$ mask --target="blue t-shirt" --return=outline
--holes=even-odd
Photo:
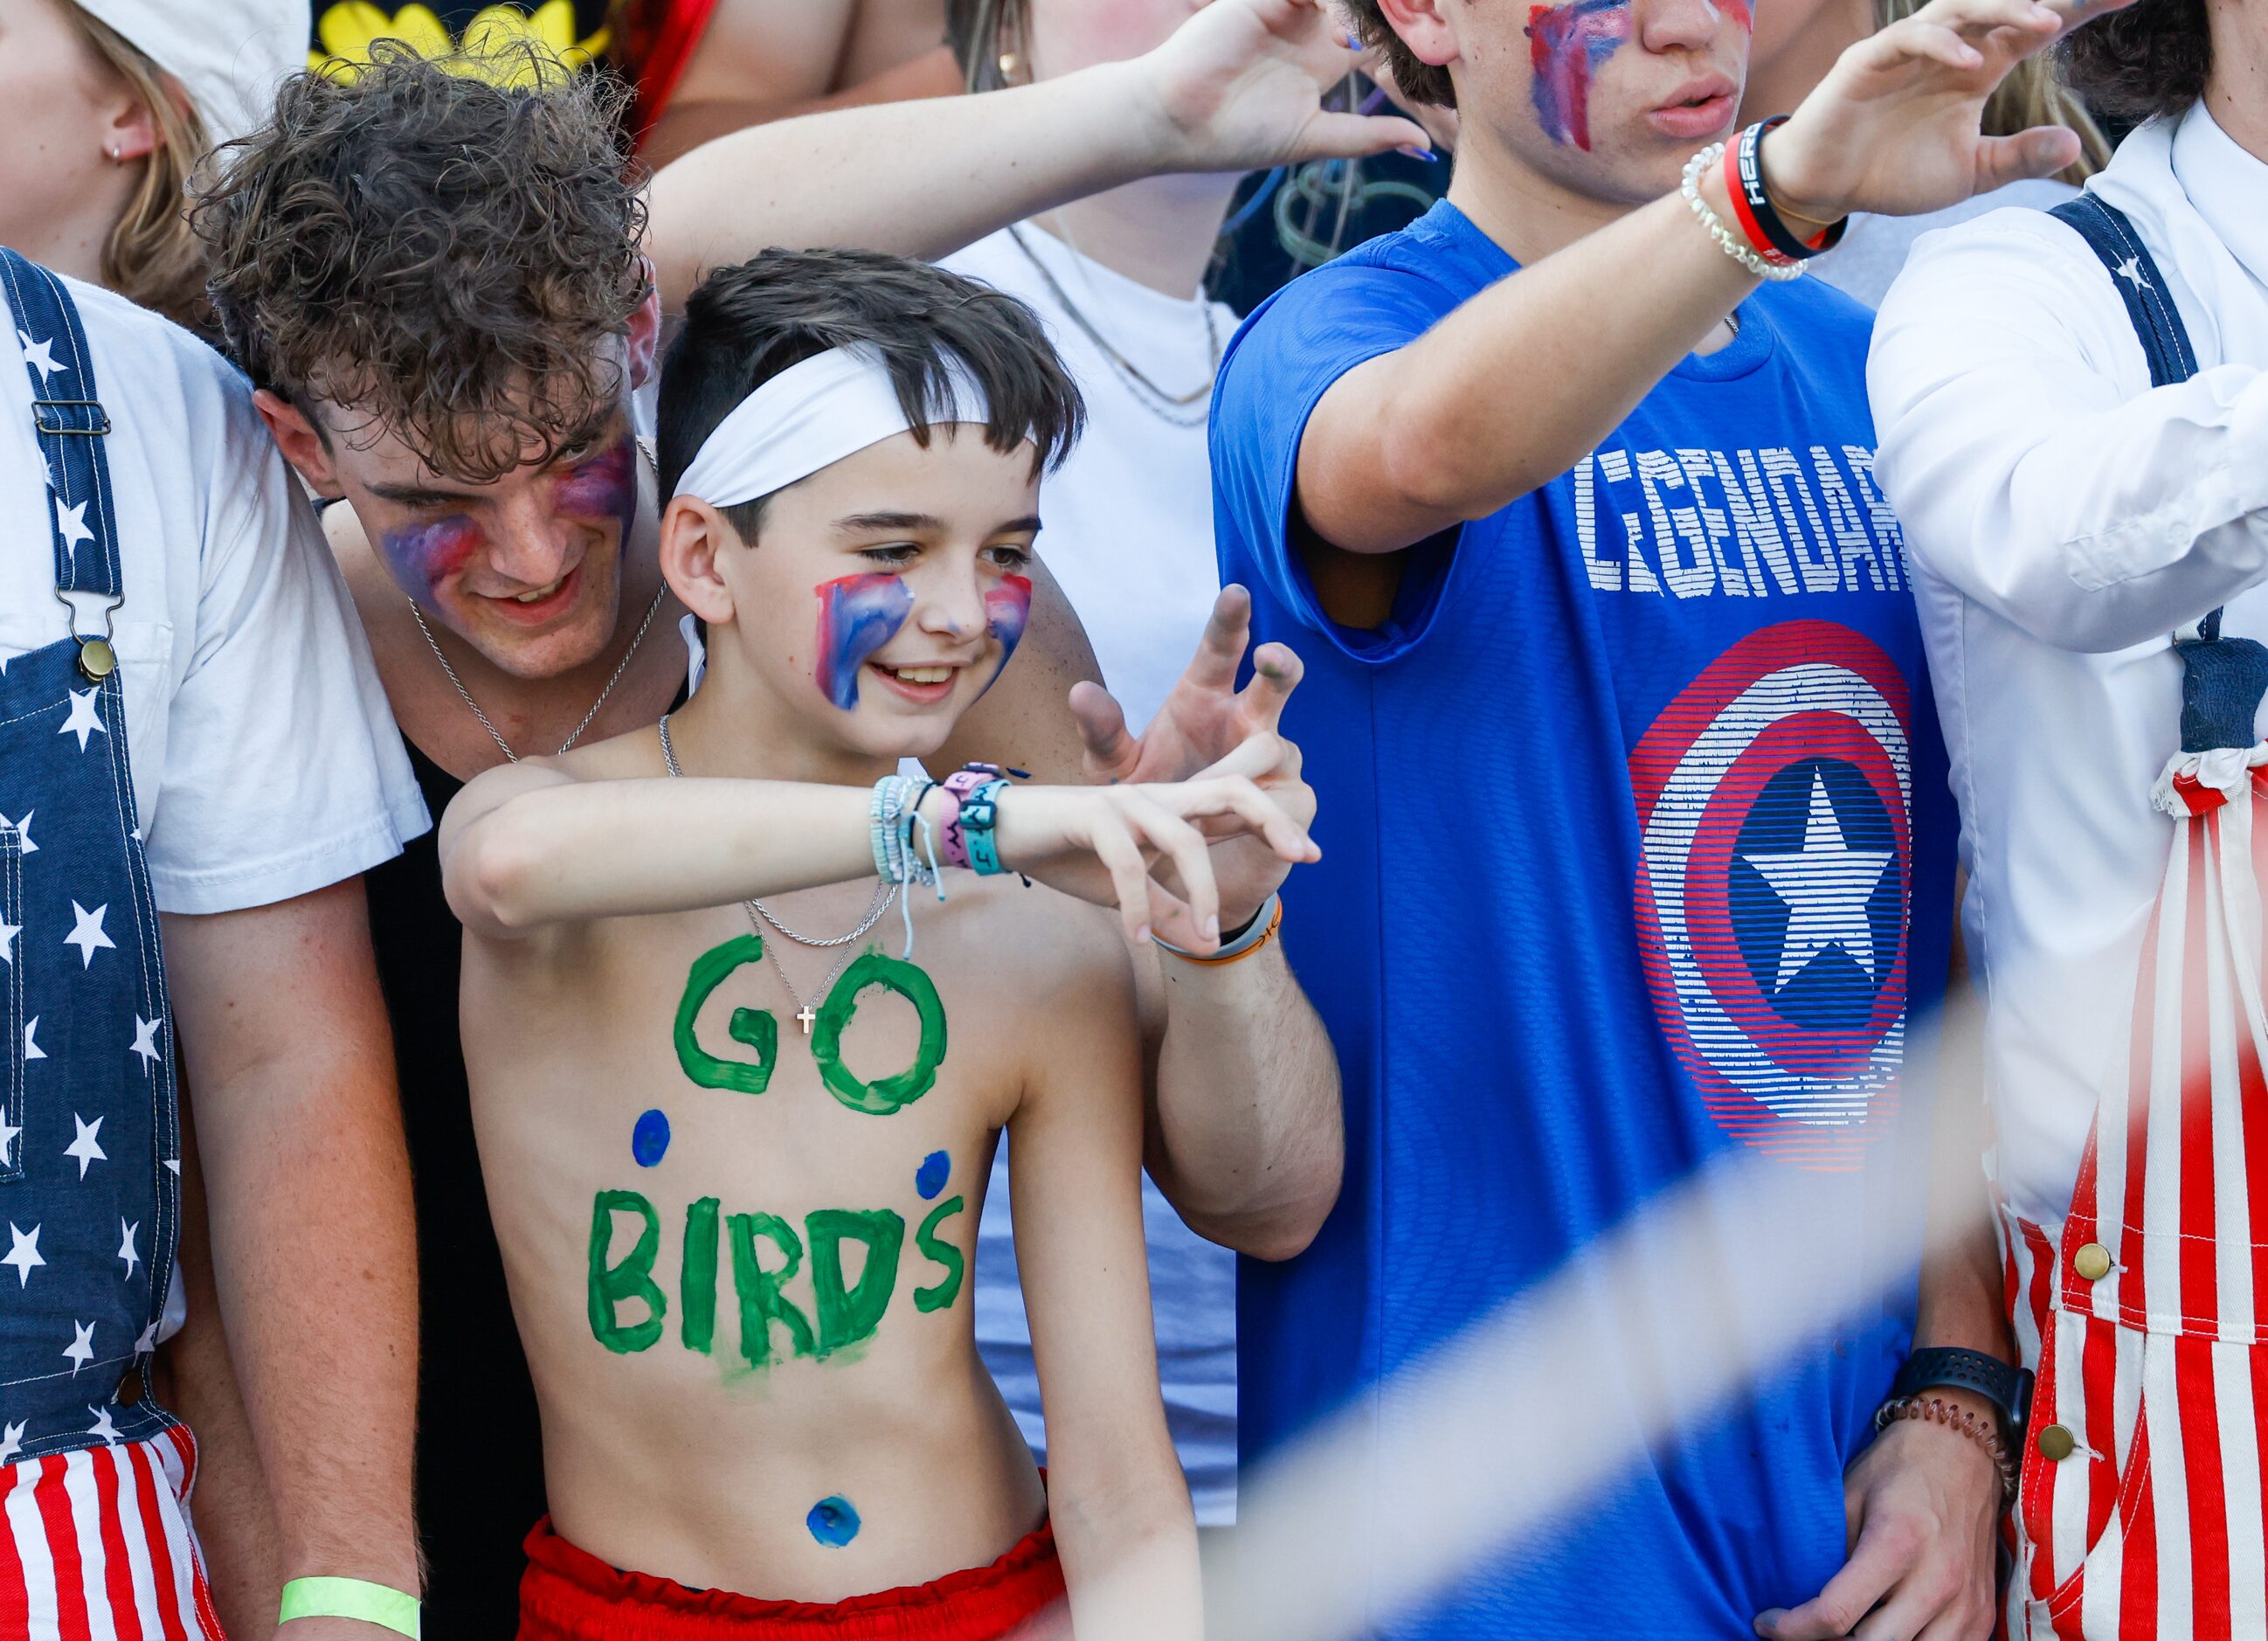
[[[1899,1237],[1918,1260],[1926,1107],[1901,1071],[1908,1032],[1941,997],[1949,935],[1954,818],[1897,525],[1872,477],[1864,310],[1809,283],[1764,288],[1742,305],[1731,345],[1682,362],[1576,468],[1498,513],[1410,550],[1391,619],[1374,630],[1338,628],[1321,610],[1292,521],[1295,460],[1305,419],[1339,375],[1413,340],[1516,265],[1446,201],[1421,219],[1292,283],[1251,317],[1226,355],[1211,424],[1222,576],[1254,589],[1259,637],[1290,642],[1308,666],[1285,719],[1320,798],[1321,865],[1292,874],[1283,928],[1291,959],[1332,1034],[1344,1071],[1348,1159],[1339,1203],[1310,1250],[1283,1266],[1245,1262],[1239,1279],[1243,1455],[1251,1461],[1329,1411],[1376,1409],[1370,1387],[1541,1278],[1663,1189],[1728,1153],[1845,1174],[1852,1219],[1821,1234]],[[1395,1637],[1743,1636],[1756,1611],[1810,1599],[1845,1558],[1841,1470],[1863,1444],[1911,1335],[1911,1281],[1833,1329],[1719,1416],[1656,1446],[1550,1535],[1475,1571],[1447,1601],[1382,1627]],[[1655,1341],[1631,1370],[1675,1374],[1675,1347]]]

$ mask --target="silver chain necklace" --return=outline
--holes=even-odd
[[[789,941],[814,949],[849,947],[872,930],[895,902],[901,886],[878,879],[874,898],[862,921],[846,934],[828,938],[812,938],[788,927],[758,900],[752,897],[741,902],[760,939],[767,924]],[[801,997],[789,979],[774,946],[766,942],[764,949],[783,987],[798,1007],[795,1016],[807,1038],[812,1034],[817,1011]],[[669,729],[669,714],[658,720],[657,730],[666,767],[672,778],[682,778],[683,773],[674,754]],[[847,949],[821,982],[818,995],[826,996],[856,953]]]
[[[1180,428],[1204,427],[1209,419],[1210,400],[1222,359],[1215,310],[1208,298],[1199,297],[1211,358],[1209,376],[1199,387],[1186,394],[1174,394],[1159,386],[1104,338],[1099,330],[1074,304],[1065,290],[1024,238],[1020,225],[1010,225],[1009,235],[1074,325],[1098,349],[1132,392],[1136,400],[1160,419]],[[1204,407],[1192,415],[1187,413],[1192,405]]]
[[[630,645],[584,717],[552,755],[561,755],[572,747],[591,725],[635,658],[669,590],[666,579],[657,591]],[[510,763],[516,764],[521,760],[474,699],[442,650],[415,599],[409,600],[413,618],[439,666],[469,710]],[[655,460],[651,443],[642,437],[636,441],[650,466]]]

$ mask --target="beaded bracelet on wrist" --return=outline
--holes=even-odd
[[[2019,1477],[2015,1463],[1992,1425],[1969,1409],[1935,1396],[1895,1398],[1883,1403],[1875,1415],[1875,1428],[1879,1433],[1897,1419],[1936,1423],[1966,1436],[1983,1447],[1992,1461],[2001,1483],[2004,1505],[2015,1498]]]

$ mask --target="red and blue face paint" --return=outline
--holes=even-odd
[[[987,590],[983,596],[988,633],[1003,646],[1002,666],[1012,658],[1027,626],[1033,585],[1027,578],[1012,574],[1002,575],[999,585]]]
[[[485,539],[482,528],[466,515],[453,515],[424,525],[407,526],[386,531],[380,538],[380,548],[399,584],[414,597],[431,598],[438,585],[460,570]]]
[[[1526,33],[1530,40],[1533,68],[1532,99],[1544,131],[1556,142],[1589,151],[1591,144],[1587,121],[1587,101],[1592,78],[1598,67],[1632,35],[1632,20],[1629,0],[1573,0],[1557,6],[1531,6]]]
[[[626,433],[615,445],[574,467],[559,478],[553,491],[553,506],[561,516],[577,519],[612,519],[619,523],[627,537],[635,512],[637,498],[635,446]]]
[[[899,631],[913,611],[914,597],[901,578],[881,572],[847,576],[819,585],[814,590],[820,601],[815,676],[819,688],[836,708],[849,711],[858,705],[859,676],[865,663]]]

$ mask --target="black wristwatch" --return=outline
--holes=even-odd
[[[1913,1350],[1895,1378],[1890,1394],[1893,1399],[1912,1397],[1929,1388],[1951,1387],[1970,1390],[1988,1399],[1999,1413],[2003,1443],[2011,1453],[2019,1452],[2029,1414],[2035,1375],[1985,1353],[1961,1348],[1927,1347]]]

